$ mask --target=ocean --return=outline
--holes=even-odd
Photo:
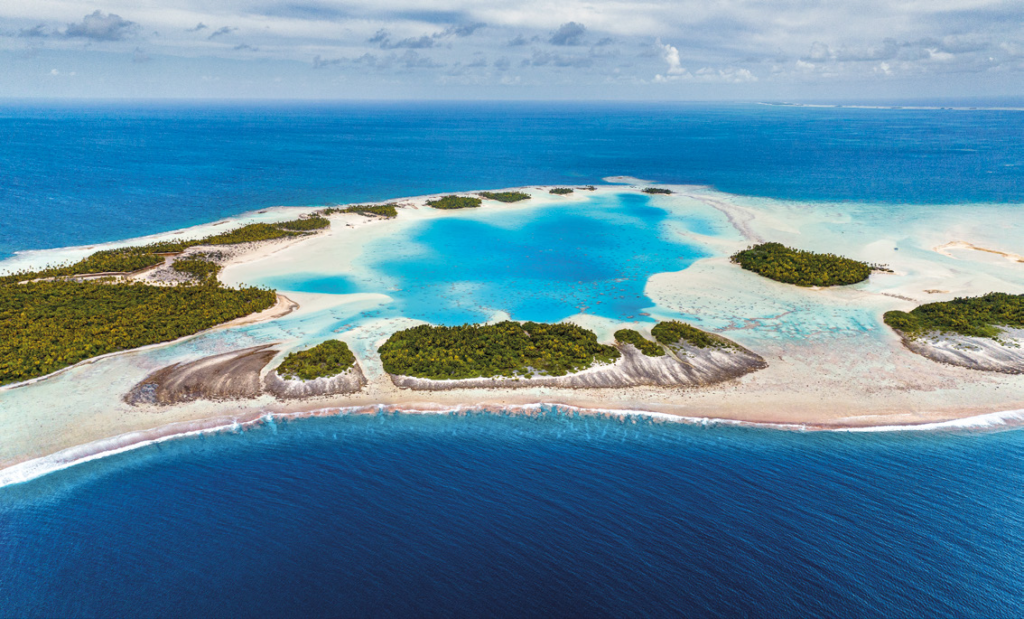
[[[1024,608],[1024,431],[987,428],[858,433],[818,432],[583,417],[546,408],[536,418],[477,413],[442,415],[386,414],[275,421],[248,430],[167,441],[72,467],[0,491],[0,616],[521,616],[1020,617]],[[922,204],[997,205],[1016,218],[1024,198],[1024,113],[991,111],[826,109],[737,105],[379,104],[317,106],[5,104],[0,113],[0,258],[22,250],[97,243],[179,228],[273,205],[343,203],[437,192],[539,184],[589,184],[619,174],[670,183],[698,183],[750,198],[871,204],[906,220]],[[615,212],[638,220],[621,239],[609,231],[623,221],[568,210],[523,222],[532,237],[587,247],[586,273],[621,285],[553,301],[557,282],[582,278],[572,263],[550,274],[542,254],[526,266],[540,274],[506,310],[541,321],[607,299],[606,317],[629,318],[647,304],[636,278],[643,271],[683,269],[702,255],[686,244],[666,243],[650,232],[664,214],[640,201]],[[491,246],[518,256],[501,230],[455,219],[422,230],[417,240],[464,279],[481,280],[478,297],[502,305],[501,251],[482,265],[465,258]],[[472,310],[430,306],[445,278],[445,269],[417,267],[415,255],[388,255],[381,247],[374,268],[419,283],[396,296],[396,310],[453,321],[482,319]],[[610,239],[636,243],[650,236],[649,250],[634,265],[611,259]],[[310,278],[289,285],[339,292],[359,290],[361,282]],[[714,225],[695,218],[684,223],[697,233]]]

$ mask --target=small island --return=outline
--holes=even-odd
[[[872,271],[872,267],[866,263],[830,254],[822,254],[789,248],[779,243],[770,242],[752,246],[733,255],[731,261],[745,269],[776,281],[807,287],[813,286],[824,287],[854,284],[868,279]]]
[[[573,193],[574,189],[566,187],[556,187],[549,190],[549,194],[561,195],[565,195]]]
[[[919,306],[910,312],[890,311],[884,314],[884,322],[900,334],[906,347],[916,353],[939,362],[973,369],[1013,374],[1024,374],[1024,296],[993,292],[979,297],[957,298],[951,301],[931,303]]]
[[[507,192],[481,192],[478,194],[484,198],[505,203],[511,203],[531,199],[530,194],[516,191],[509,191]]]
[[[279,366],[267,374],[264,380],[266,390],[280,399],[301,399],[311,397],[354,393],[366,385],[366,379],[357,363],[356,357],[345,342],[335,339],[331,339],[305,350],[289,353]]]
[[[673,193],[673,191],[665,188],[653,187],[645,187],[642,191],[648,194],[661,194],[668,195]]]
[[[723,338],[691,328],[717,344],[701,347],[670,335],[679,329],[658,330],[667,337],[666,349],[645,339],[635,330],[623,329],[616,332],[617,346],[599,344],[594,332],[570,323],[520,323],[505,321],[491,325],[465,325],[453,327],[422,325],[394,333],[379,349],[384,368],[396,386],[414,390],[437,391],[457,389],[554,387],[575,389],[626,388],[644,385],[693,387],[721,382],[767,367],[761,357]]]
[[[453,210],[467,208],[473,208],[480,207],[482,202],[481,198],[455,195],[448,195],[437,199],[426,201],[426,205],[436,209],[447,210]]]

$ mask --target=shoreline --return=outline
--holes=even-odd
[[[791,423],[743,420],[723,417],[697,417],[625,408],[590,408],[561,403],[538,402],[530,404],[495,406],[484,403],[450,406],[438,405],[437,409],[404,407],[384,404],[323,408],[292,412],[255,411],[249,415],[210,418],[193,421],[181,421],[154,428],[130,432],[67,448],[52,454],[19,462],[0,469],[0,488],[23,483],[78,465],[168,441],[230,431],[236,432],[281,420],[292,421],[313,418],[389,413],[415,415],[456,415],[469,413],[537,417],[549,409],[558,414],[570,414],[627,420],[639,417],[652,421],[709,427],[718,425],[756,429],[767,429],[797,432],[857,432],[958,431],[1004,431],[1024,426],[1024,409],[1006,410],[911,424],[855,425],[816,423]]]
[[[403,316],[372,317],[378,308],[394,303],[387,289],[339,294],[282,291],[274,308],[176,340],[91,358],[46,376],[0,388],[0,429],[10,437],[7,449],[0,450],[0,486],[163,440],[245,427],[266,420],[387,411],[434,414],[476,410],[487,413],[531,415],[544,406],[583,414],[629,416],[703,425],[721,424],[800,431],[912,431],[1024,426],[1024,383],[1012,375],[996,375],[937,363],[906,349],[898,335],[879,327],[883,311],[908,308],[930,296],[940,300],[998,286],[1020,287],[1017,263],[999,255],[995,263],[971,261],[993,254],[972,250],[954,258],[934,250],[953,239],[968,238],[974,248],[1009,247],[1005,239],[961,231],[959,216],[906,231],[923,252],[900,252],[882,229],[838,237],[853,230],[820,227],[858,220],[856,208],[837,210],[809,203],[755,202],[696,185],[669,185],[676,195],[651,197],[652,205],[678,217],[711,212],[727,233],[668,228],[663,233],[706,248],[709,254],[681,270],[649,273],[643,291],[654,307],[642,315],[653,321],[696,315],[695,326],[729,338],[768,361],[766,369],[713,385],[694,387],[563,388],[554,386],[463,388],[446,391],[418,391],[399,388],[383,372],[374,353],[387,334],[421,321]],[[182,406],[123,409],[95,390],[100,383],[111,393],[129,390],[140,378],[167,366],[271,342],[280,343],[282,356],[312,333],[344,333],[352,340],[368,383],[358,393],[281,401],[265,395],[248,400],[197,401]],[[333,213],[333,226],[321,234],[266,245],[231,257],[224,269],[225,284],[234,285],[307,268],[311,259],[332,267],[323,274],[347,277],[364,267],[359,254],[370,240],[401,236],[424,222],[464,218],[501,226],[506,215],[587,202],[591,197],[640,192],[640,187],[617,184],[567,196],[549,197],[545,187],[527,186],[500,189],[530,192],[534,200],[508,204],[485,200],[480,208],[451,211],[424,208],[429,195],[390,199],[401,206],[397,220]],[[793,289],[731,267],[726,256],[755,239],[770,238],[811,249],[832,249],[883,264],[899,259],[899,272],[843,289]],[[631,322],[583,312],[561,318],[597,332],[602,342],[623,324],[643,329],[647,322]],[[232,221],[292,217],[296,211],[319,211],[317,207],[280,207],[247,213]],[[191,236],[228,220],[149,237]],[[220,337],[199,338],[220,330]]]

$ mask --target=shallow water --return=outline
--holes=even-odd
[[[485,415],[376,415],[281,422],[241,433],[172,441],[68,469],[23,485],[0,489],[0,518],[4,552],[0,554],[0,603],[5,615],[145,616],[336,615],[557,616],[1021,616],[1024,601],[1024,432],[872,434],[805,433],[582,418],[550,412],[539,419]]]

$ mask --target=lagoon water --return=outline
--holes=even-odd
[[[953,431],[864,433],[814,433],[581,418],[549,410],[540,419],[473,414],[348,416],[269,424],[249,431],[170,441],[73,467],[24,484],[0,488],[0,616],[347,616],[358,615],[545,616],[1024,616],[1024,432]],[[100,242],[172,229],[267,206],[383,199],[424,193],[534,184],[588,184],[618,173],[675,183],[704,183],[755,199],[854,201],[863,219],[912,221],[919,203],[1003,210],[1015,219],[1024,200],[1024,112],[815,109],[758,106],[358,105],[330,107],[8,106],[0,110],[0,257],[20,250]],[[644,195],[501,219],[438,219],[411,232],[407,246],[370,246],[364,271],[345,278],[310,272],[268,285],[331,294],[385,289],[395,302],[372,311],[447,323],[484,319],[497,308],[517,319],[556,320],[579,311],[625,321],[652,305],[643,293],[645,273],[685,269],[707,249],[664,233],[667,226],[704,238],[730,233],[712,213],[669,214]],[[445,293],[445,282],[457,279],[471,289],[469,297]],[[288,321],[251,327],[251,334],[290,328]],[[570,247],[572,259],[553,262],[549,255]]]

